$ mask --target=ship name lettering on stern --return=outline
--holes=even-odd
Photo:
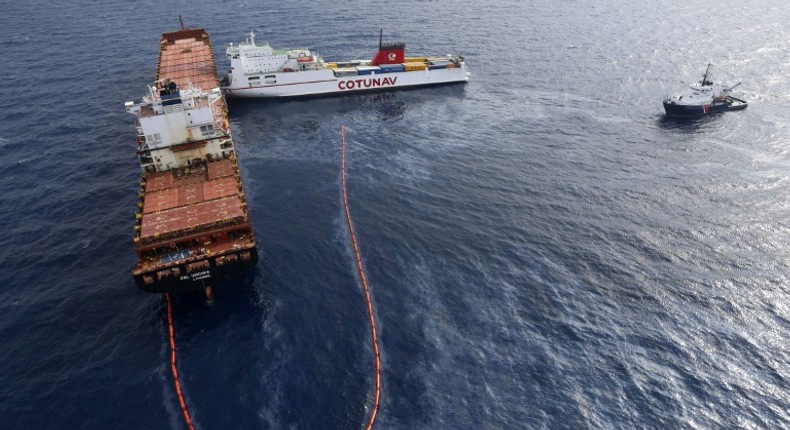
[[[197,272],[190,275],[193,281],[199,280],[206,279],[211,277],[210,273],[211,272],[207,270],[205,271]]]

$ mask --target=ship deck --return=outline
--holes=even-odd
[[[162,82],[169,80],[173,81],[181,88],[186,88],[189,82],[206,91],[219,87],[213,52],[207,33],[201,29],[189,29],[164,34],[161,41],[160,53],[157,70],[157,81]]]
[[[224,159],[188,169],[178,169],[163,172],[145,174],[141,196],[142,208],[139,223],[139,238],[138,247],[146,256],[139,261],[138,268],[146,270],[192,258],[255,246],[250,227],[238,172],[233,159]]]
[[[186,170],[174,170],[150,174],[145,177],[145,184],[142,197],[143,201],[142,216],[140,227],[140,239],[144,241],[172,235],[181,232],[186,233],[216,224],[231,223],[235,220],[241,221],[246,217],[240,190],[240,183],[233,164],[229,158]]]

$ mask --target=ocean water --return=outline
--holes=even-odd
[[[347,127],[349,201],[375,307],[382,354],[382,399],[376,429],[790,428],[790,150],[790,3],[752,0],[627,2],[623,1],[406,1],[397,2],[109,1],[3,2],[0,36],[4,72],[0,90],[0,429],[185,428],[169,372],[164,298],[138,291],[129,272],[136,259],[131,241],[139,178],[132,116],[124,112],[123,101],[139,99],[154,78],[160,33],[178,29],[178,17],[210,33],[221,73],[228,65],[222,50],[252,29],[275,47],[312,47],[329,60],[372,57],[380,27],[388,40],[404,40],[411,54],[463,53],[473,74],[468,85],[320,100],[231,102],[231,124],[262,258],[254,271],[219,287],[210,306],[199,293],[175,296],[175,323],[182,388],[197,428],[363,429],[373,401],[372,356],[365,305],[341,208],[339,126]],[[741,85],[749,109],[690,122],[665,119],[661,99],[700,77],[708,61],[714,63],[717,80]]]

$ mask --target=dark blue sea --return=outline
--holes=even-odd
[[[315,100],[230,102],[230,119],[261,258],[255,270],[218,288],[212,305],[200,293],[175,296],[174,311],[179,370],[186,400],[197,429],[361,429],[367,422],[373,399],[373,362],[366,306],[345,221],[340,188],[340,126],[346,125],[349,200],[377,319],[382,359],[382,393],[376,429],[781,429],[790,425],[790,3],[764,0],[682,1],[326,1],[297,2],[223,1],[30,1],[3,1],[0,22],[0,413],[1,429],[185,429],[170,372],[165,299],[136,289],[130,271],[136,260],[132,240],[139,177],[132,116],[124,111],[124,101],[138,100],[155,77],[160,33],[179,29],[178,18],[209,31],[221,74],[229,67],[223,49],[254,29],[275,47],[311,47],[330,60],[373,57],[381,27],[387,40],[407,42],[407,55],[463,53],[472,74],[468,85]],[[664,117],[661,99],[699,78],[709,62],[722,83],[744,82],[738,90],[750,108],[693,121],[673,121]]]

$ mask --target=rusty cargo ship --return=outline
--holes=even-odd
[[[142,290],[155,293],[176,292],[203,289],[211,296],[211,287],[251,268],[257,263],[258,255],[228,121],[226,103],[219,87],[213,53],[208,35],[204,29],[185,29],[163,34],[161,39],[156,79],[140,102],[125,102],[126,111],[136,115],[137,151],[142,172],[134,236],[138,262],[132,273],[136,283]]]

